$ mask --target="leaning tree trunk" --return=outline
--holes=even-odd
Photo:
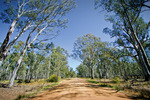
[[[24,49],[21,54],[17,62],[17,65],[12,74],[8,87],[12,87],[13,86],[16,75],[17,72],[20,66],[24,55],[27,49],[27,47],[30,47],[31,43],[33,43],[36,39],[43,31],[45,29],[49,26],[47,25],[49,24],[45,25],[45,27],[41,29],[38,33],[33,39],[30,43],[28,43],[30,38],[31,38],[31,36],[36,29],[37,27],[32,30],[28,36],[26,42]]]
[[[144,73],[145,81],[150,81],[150,74],[149,70],[141,57],[139,57],[139,62],[142,69],[143,75]]]
[[[138,48],[136,48],[140,50],[136,50],[138,54],[138,57],[141,59],[138,59],[143,61],[141,62],[140,60],[140,64],[142,68],[142,69],[144,72],[145,77],[145,81],[149,81],[150,79],[150,63],[148,59],[148,57],[144,49],[143,45],[142,45],[140,40],[139,39],[137,35],[134,31],[134,29],[128,16],[127,17],[127,21],[129,25],[129,28],[131,32],[133,38],[137,43]]]
[[[10,81],[8,87],[12,87],[14,85],[14,81],[16,77],[17,72],[19,68],[21,65],[22,60],[27,48],[27,45],[22,52],[17,62],[17,65],[13,71]]]
[[[18,20],[18,18],[16,18],[11,25],[11,26],[7,34],[5,39],[2,44],[0,48],[0,61],[2,61],[6,58],[6,54],[7,55],[5,51],[6,51],[6,47],[10,39],[10,37],[14,31],[15,30],[15,26]]]
[[[150,71],[146,63],[145,64],[145,60],[143,58],[141,51],[139,49],[135,48],[135,49],[137,53],[138,58],[136,57],[134,57],[136,61],[139,65],[141,68],[144,75],[145,81],[150,81]]]

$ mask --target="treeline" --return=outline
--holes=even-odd
[[[77,72],[77,77],[91,77],[93,80],[96,76],[96,78],[112,78],[116,76],[117,76],[124,79],[124,80],[128,80],[130,76],[143,76],[142,79],[144,76],[140,67],[135,60],[130,57],[126,56],[122,56],[126,54],[126,52],[116,48],[113,48],[111,44],[106,42],[101,42],[99,37],[95,37],[95,36],[91,34],[88,34],[78,38],[75,42],[74,47],[74,53],[72,56],[77,59],[80,59],[82,63],[76,68]]]
[[[53,75],[53,74],[62,78],[66,78],[75,77],[75,71],[73,71],[73,68],[69,67],[68,64],[67,59],[69,56],[69,55],[66,50],[60,47],[61,46],[55,47],[53,43],[48,44],[44,43],[39,43],[41,44],[34,43],[36,44],[32,44],[30,48],[29,47],[23,58],[23,60],[20,67],[18,71],[15,79],[18,80],[25,80],[28,82],[32,81],[30,80],[34,80],[36,81],[39,79],[49,79],[50,76]],[[0,67],[0,80],[10,80],[13,72],[17,63],[17,61],[19,58],[19,56],[25,44],[24,42],[20,41],[19,41],[9,50],[11,50],[9,55],[3,62]]]

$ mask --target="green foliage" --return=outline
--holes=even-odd
[[[18,82],[16,83],[23,83],[23,79],[18,79]]]
[[[24,82],[26,83],[30,83],[32,81],[28,79],[25,79]]]
[[[147,7],[150,8],[150,7],[147,2],[149,2],[149,0],[148,1],[146,0],[96,0],[96,2],[95,2],[97,7],[102,6],[103,9],[108,12],[113,12],[108,15],[107,14],[106,20],[112,23],[113,24],[112,29],[106,28],[103,31],[103,32],[108,34],[112,37],[115,37],[116,39],[117,40],[113,43],[116,45],[122,47],[122,48],[125,52],[121,55],[124,56],[129,56],[134,58],[139,65],[140,65],[146,80],[150,80],[150,77],[149,70],[145,70],[145,69],[149,69],[150,66],[148,58],[149,53],[150,53],[148,49],[149,49],[149,41],[150,37],[149,30],[149,22],[145,22],[141,15],[140,15],[143,9],[143,7]],[[145,63],[145,65],[142,64]],[[140,52],[142,53],[139,53]]]
[[[116,83],[120,83],[120,81],[119,77],[115,76],[112,80],[112,82]]]
[[[53,74],[53,75],[50,76],[48,80],[48,82],[55,82],[60,81],[61,77],[60,79],[60,76],[58,76],[58,80],[57,81],[57,76]]]
[[[88,68],[82,64],[81,64],[76,68],[77,72],[77,77],[88,77],[86,75],[88,72]]]

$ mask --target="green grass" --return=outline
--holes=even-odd
[[[58,81],[57,83],[55,83],[51,85],[49,85],[41,89],[43,90],[47,89],[56,85],[58,85]]]
[[[87,81],[95,84],[97,84],[101,87],[107,87],[112,88],[118,91],[123,90],[118,86],[116,85],[114,86],[103,83],[98,82],[94,80],[91,80],[91,79]]]
[[[93,80],[89,80],[87,81],[95,84],[99,84],[99,82]]]

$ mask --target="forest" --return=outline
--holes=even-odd
[[[112,26],[112,28],[107,27],[103,29],[103,34],[108,34],[111,38],[115,38],[115,42],[102,41],[101,37],[95,36],[94,34],[88,33],[78,36],[74,42],[72,50],[72,53],[68,53],[67,49],[58,46],[53,43],[53,39],[57,37],[62,29],[67,29],[67,24],[69,20],[66,17],[72,10],[77,8],[78,6],[77,0],[2,0],[0,2],[2,6],[0,13],[0,17],[1,23],[9,25],[9,28],[6,27],[7,33],[0,32],[0,35],[6,38],[0,38],[0,97],[3,100],[19,100],[25,98],[35,100],[39,99],[38,95],[41,95],[42,100],[72,100],[76,99],[83,100],[83,99],[90,100],[96,98],[93,100],[114,98],[116,100],[122,100],[122,98],[127,100],[131,99],[146,100],[150,99],[150,21],[147,22],[141,14],[150,11],[150,0],[93,0],[94,5],[94,9],[99,11],[100,9],[105,12],[105,21],[110,22]],[[68,61],[69,58],[79,61],[81,65],[76,66],[76,70],[71,66],[69,66]],[[59,93],[54,93],[53,96],[45,94],[56,92],[55,91]],[[102,87],[110,88],[105,92]],[[87,92],[83,93],[84,89],[90,92],[91,96]],[[7,96],[6,92],[10,92],[11,95]],[[40,94],[40,91],[45,91],[44,94]],[[109,95],[104,95],[102,91]],[[115,92],[119,93],[121,94],[112,94]],[[61,95],[66,92],[65,96]],[[118,91],[125,91],[123,93]],[[56,98],[52,97],[56,95]]]

